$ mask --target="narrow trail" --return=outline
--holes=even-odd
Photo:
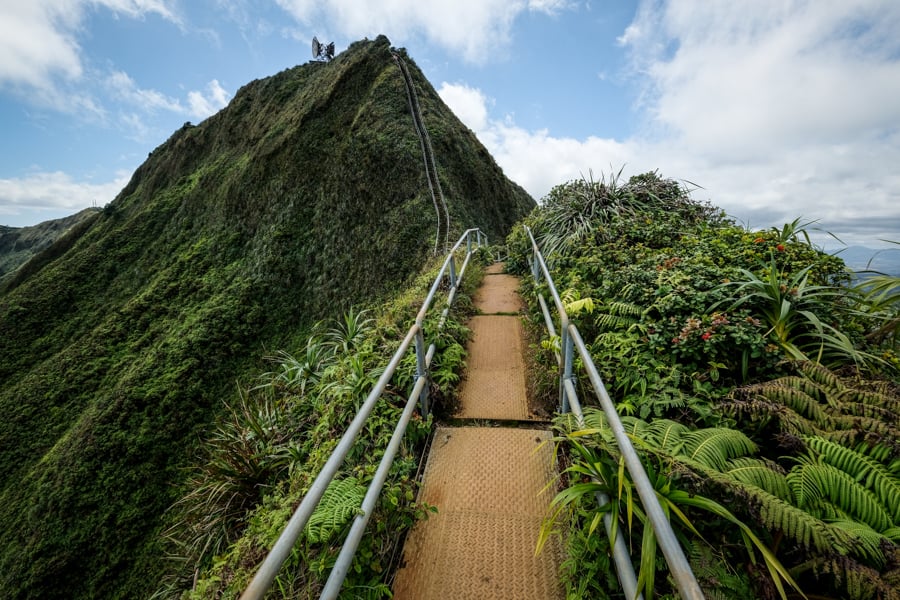
[[[550,539],[540,555],[534,555],[540,526],[554,492],[543,488],[556,474],[551,444],[542,444],[552,436],[547,429],[528,427],[527,422],[537,420],[528,410],[525,382],[523,333],[519,314],[522,304],[517,292],[519,279],[501,273],[502,265],[491,266],[474,300],[480,313],[468,323],[474,334],[468,348],[467,374],[460,391],[461,406],[455,417],[465,420],[511,421],[509,427],[462,426],[437,428],[426,467],[419,500],[438,507],[438,513],[417,524],[406,541],[403,564],[394,582],[395,600],[466,599],[551,600],[564,597],[558,574],[563,552],[557,538]]]

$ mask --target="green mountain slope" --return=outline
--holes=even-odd
[[[18,228],[12,227],[0,226],[0,284],[6,279],[18,268],[36,254],[49,247],[58,239],[74,228],[89,220],[96,215],[99,209],[85,209],[75,214],[61,219],[44,221],[36,225]]]
[[[149,156],[120,195],[89,224],[46,249],[6,282],[0,296],[0,589],[4,598],[143,597],[158,579],[160,515],[170,503],[196,441],[239,379],[259,371],[261,357],[302,338],[313,322],[403,286],[433,251],[436,219],[402,78],[385,37],[354,44],[330,63],[310,63],[244,86],[224,110],[195,127],[187,123]],[[535,203],[521,188],[507,180],[474,135],[454,117],[409,58],[450,213],[451,235],[477,225],[498,241]]]

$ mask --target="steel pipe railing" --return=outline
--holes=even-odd
[[[417,402],[423,415],[428,415],[429,405],[427,390],[428,369],[436,351],[434,342],[425,350],[424,337],[424,322],[445,274],[449,277],[451,285],[446,306],[442,312],[437,330],[442,328],[454,300],[473,252],[471,238],[476,237],[476,247],[487,244],[487,236],[477,229],[469,229],[459,239],[449,252],[413,323],[379,379],[356,414],[335,448],[239,600],[260,600],[270,588],[328,487],[335,477],[364,425],[410,346],[415,348],[417,368],[415,384],[374,477],[368,488],[362,504],[320,598],[335,598],[344,580],[405,431]],[[458,275],[456,271],[455,254],[466,241],[466,256]]]
[[[530,229],[524,226],[532,247],[532,274],[537,284],[543,276],[556,307],[560,323],[560,351],[555,353],[560,369],[560,410],[564,413],[572,412],[579,426],[584,427],[583,415],[575,386],[574,355],[576,350],[613,433],[627,470],[632,479],[647,516],[680,594],[686,600],[702,600],[704,596],[670,524],[660,504],[655,491],[625,430],[620,418],[575,324],[570,321],[538,245]],[[612,515],[608,511],[603,518],[605,529],[611,538],[614,532],[613,557],[619,579],[627,598],[639,598],[634,568],[619,527],[613,527]],[[537,292],[537,297],[551,336],[555,336],[552,317],[542,293]],[[608,496],[599,492],[597,498],[601,506],[609,502]]]

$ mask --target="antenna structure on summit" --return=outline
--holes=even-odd
[[[313,59],[326,62],[331,60],[334,56],[335,50],[334,41],[326,44],[321,42],[315,36],[312,41],[312,51]]]

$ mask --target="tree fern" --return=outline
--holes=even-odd
[[[698,463],[721,472],[726,469],[728,459],[755,453],[757,449],[756,445],[742,432],[735,430],[723,428],[708,428],[688,432],[683,435],[680,450],[676,457],[692,463]]]
[[[621,330],[626,329],[638,323],[645,310],[642,306],[632,303],[617,301],[613,301],[605,304],[605,312],[597,316],[597,323],[602,329],[611,330]]]
[[[689,428],[675,421],[664,419],[658,419],[651,423],[646,432],[646,441],[655,445],[660,449],[669,452],[673,452],[680,443],[683,436],[690,431]]]
[[[900,412],[900,400],[893,388],[884,384],[868,384],[849,378],[843,379],[821,365],[801,361],[792,364],[803,376],[788,376],[738,389],[731,393],[731,401],[722,404],[723,411],[739,418],[749,417],[754,420],[776,419],[780,428],[786,433],[823,436],[834,441],[852,445],[863,439],[887,442],[895,448],[899,447],[896,440],[900,438],[898,419]]]
[[[827,428],[832,424],[830,415],[825,411],[823,406],[815,398],[805,391],[791,385],[792,381],[786,377],[782,379],[769,382],[751,387],[751,391],[756,393],[771,401],[781,404],[791,409],[814,422],[818,427]]]
[[[835,467],[848,474],[874,493],[885,508],[894,524],[900,523],[900,479],[876,460],[858,452],[822,438],[814,437],[808,437],[804,439],[809,448],[815,451],[822,461]]]
[[[830,370],[819,363],[808,361],[802,361],[798,363],[798,367],[805,377],[814,382],[826,388],[842,392],[845,386],[841,379]]]
[[[787,479],[801,508],[816,512],[822,502],[831,502],[844,511],[878,531],[886,530],[894,524],[887,509],[872,492],[861,485],[850,475],[828,464],[814,462],[810,459],[801,459],[803,462],[792,469],[787,475]]]
[[[743,483],[755,486],[787,502],[792,501],[792,493],[782,468],[770,460],[747,457],[740,457],[728,461],[727,467],[723,472],[734,479]]]
[[[874,599],[885,600],[900,600],[900,588],[885,581],[879,572],[858,562],[847,556],[831,555],[811,559],[791,569],[792,573],[796,576],[810,571],[817,576],[826,575],[835,582],[836,591],[842,592],[840,597],[853,598],[864,600]]]
[[[884,566],[885,558],[880,546],[888,539],[883,533],[874,530],[865,524],[855,520],[847,519],[841,520],[834,520],[829,523],[830,526],[846,532],[854,538],[853,554],[873,565],[880,569]]]
[[[895,424],[900,414],[900,398],[890,396],[887,390],[883,391],[854,389],[852,390],[846,390],[846,401],[851,402],[856,402],[867,405],[887,409],[893,416]]]
[[[362,486],[355,478],[349,477],[345,479],[332,481],[324,493],[318,506],[310,517],[305,530],[307,538],[312,543],[327,542],[334,533],[340,530],[359,512],[362,501],[366,493],[366,487]]]
[[[849,535],[841,535],[837,533],[821,520],[802,509],[754,486],[755,489],[745,487],[745,490],[750,492],[753,499],[758,504],[759,518],[762,525],[773,531],[781,531],[785,536],[806,547],[811,547],[820,552],[827,553],[837,552],[846,553],[849,549]]]

